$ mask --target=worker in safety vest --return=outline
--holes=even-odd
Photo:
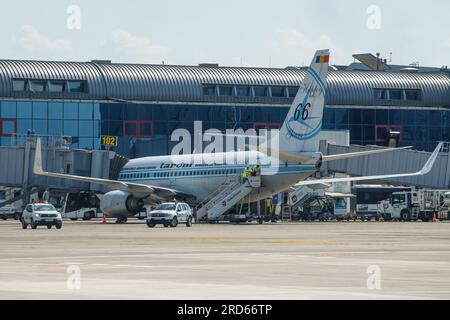
[[[250,176],[251,172],[250,173],[250,169],[251,168],[247,167],[246,168],[242,174],[242,177],[243,183],[247,182]]]

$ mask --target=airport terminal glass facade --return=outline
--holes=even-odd
[[[38,135],[60,135],[73,137],[72,148],[100,148],[100,135],[109,135],[118,136],[119,146],[114,150],[130,158],[170,154],[171,149],[178,142],[171,142],[171,134],[175,129],[184,128],[193,133],[193,121],[202,121],[204,131],[213,128],[223,131],[227,129],[243,129],[280,128],[289,108],[285,106],[254,106],[205,104],[154,104],[102,102],[14,100],[1,100],[0,105],[0,145],[12,145],[15,135],[26,135],[29,130]],[[327,130],[350,130],[351,144],[370,145],[386,145],[389,132],[395,131],[400,133],[400,146],[412,146],[416,149],[432,151],[438,141],[450,139],[450,109],[436,109],[397,107],[374,108],[370,107],[326,107],[323,128]]]
[[[100,106],[98,103],[86,102],[76,102],[21,100],[4,100],[0,102],[0,143],[5,146],[14,144],[15,137],[33,133],[40,136],[69,136],[73,137],[73,142],[72,147],[77,148],[84,148],[91,149],[100,147],[99,136],[100,138]]]

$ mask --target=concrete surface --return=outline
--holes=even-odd
[[[257,299],[450,299],[450,223],[325,223],[246,225],[196,225],[192,228],[181,226],[175,229],[163,228],[149,229],[141,222],[132,222],[126,225],[102,224],[98,221],[86,222],[65,222],[62,230],[48,230],[42,227],[37,230],[21,230],[17,221],[0,221],[0,299],[7,299]]]

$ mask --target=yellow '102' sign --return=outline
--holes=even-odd
[[[101,136],[101,145],[108,146],[117,146],[118,142],[116,141],[118,140],[116,136]]]

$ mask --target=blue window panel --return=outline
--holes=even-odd
[[[118,136],[123,136],[123,121],[109,121],[109,125],[108,126],[109,128],[108,133],[109,135]]]
[[[358,141],[362,140],[362,134],[361,129],[362,129],[360,125],[351,125],[350,128],[350,134],[351,140],[358,140]]]
[[[98,121],[93,121],[93,137],[100,137],[101,133],[100,132],[100,122]]]
[[[415,127],[411,126],[404,126],[403,129],[403,140],[407,141],[411,141],[415,140],[415,131],[416,131]]]
[[[211,109],[211,121],[226,121],[226,119],[227,115],[226,115],[228,107],[217,106],[216,105],[212,111]]]
[[[108,115],[108,119],[113,121],[124,120],[123,111],[123,105],[118,103],[110,103],[109,106]]]
[[[64,119],[66,120],[70,120],[70,119],[74,120],[78,119],[78,103],[64,103]]]
[[[431,140],[435,141],[439,141],[442,140],[443,135],[442,128],[440,127],[430,127],[430,136]]]
[[[69,136],[78,136],[78,121],[74,120],[65,120],[63,129],[64,135]]]
[[[35,134],[40,135],[46,135],[48,134],[47,127],[47,120],[45,120],[33,119],[33,130]]]
[[[332,129],[334,129],[335,125],[335,116],[334,109],[330,108],[325,108],[324,111],[324,121],[323,123],[325,128]],[[283,118],[282,122],[284,120]]]
[[[89,120],[81,120],[78,122],[79,126],[79,136],[82,137],[93,137],[94,122]]]
[[[101,106],[100,107],[101,119],[106,120],[110,119],[109,114],[109,109],[110,104],[103,103],[99,105]]]
[[[272,97],[286,97],[286,87],[282,86],[272,86],[271,89]]]
[[[343,125],[347,125],[349,124],[349,120],[348,119],[349,113],[347,109],[335,109],[335,114],[336,128],[339,128],[337,127]]]
[[[195,109],[190,106],[181,106],[180,108],[181,116],[183,121],[194,121],[195,117]],[[139,112],[144,115],[141,119],[144,120],[150,120],[152,119],[145,118],[145,112],[144,114],[142,110]]]
[[[27,101],[18,101],[17,104],[17,118],[22,119],[31,119],[32,117],[32,103]]]
[[[13,138],[14,137],[0,137],[0,145],[3,146],[10,146],[14,144],[12,144]]]
[[[416,124],[419,125],[428,125],[428,121],[429,115],[428,111],[424,110],[417,110],[416,113]]]
[[[430,110],[428,114],[429,122],[430,125],[434,127],[437,126],[441,126],[443,122],[443,112],[442,112],[439,110]]]
[[[402,110],[402,121],[404,125],[412,125],[415,123],[416,111],[414,110]]]
[[[416,128],[416,141],[419,142],[425,142],[429,140],[430,140],[430,136],[429,127],[419,126],[417,127]]]
[[[269,116],[269,108],[265,107],[263,107],[255,109],[254,116],[254,122],[259,123],[267,123],[270,121]]]
[[[159,121],[155,122],[154,123],[154,135],[163,135],[167,136],[167,123]]]
[[[47,106],[47,102],[33,102],[33,119],[48,119]]]
[[[99,150],[101,147],[100,139],[98,138],[94,139],[93,140],[93,148],[97,150]]]
[[[14,101],[5,101],[1,102],[1,107],[0,112],[1,110],[0,117],[3,118],[16,118],[16,102]]]
[[[156,120],[161,120],[166,121],[168,118],[167,106],[163,105],[154,105],[156,106],[152,106],[153,112],[153,119]]]
[[[270,108],[269,111],[269,121],[273,123],[282,123],[284,120],[284,118],[281,118],[280,108]]]
[[[236,88],[237,96],[242,97],[250,97],[251,95],[251,87],[249,86],[237,86]]]
[[[362,122],[362,113],[360,109],[350,109],[349,112],[349,123],[354,125],[363,123]]]
[[[0,132],[4,135],[12,135],[16,133],[16,125],[14,120],[3,120],[2,123],[2,132]]]
[[[255,98],[256,97],[267,97],[268,95],[268,87],[262,86],[254,86],[253,89]]]
[[[101,124],[101,135],[108,135],[109,133],[109,121],[101,121],[100,126]]]
[[[363,126],[363,139],[367,144],[367,141],[374,141],[376,137],[375,136],[375,127],[373,126]]]
[[[93,103],[79,103],[79,119],[84,120],[92,120],[94,116],[93,114],[94,112],[94,107]]]
[[[376,112],[376,124],[379,125],[388,125],[389,123],[389,110],[381,109],[377,109]]]
[[[182,121],[182,113],[179,107],[177,106],[167,106],[166,109],[166,113],[167,111],[169,121]]]
[[[29,130],[30,132],[32,129],[32,120],[28,119],[18,119],[17,122],[17,133],[20,134],[27,134]]]
[[[245,122],[250,123],[256,122],[254,120],[254,110],[256,109],[249,107],[243,107],[238,109],[239,110],[238,115],[239,118],[237,119],[241,122]]]
[[[389,116],[390,124],[395,125],[401,125],[403,122],[402,115],[403,117],[402,111],[400,110],[390,110],[389,112]]]
[[[362,123],[368,125],[374,125],[376,120],[375,111],[374,109],[363,109],[362,112]]]
[[[234,90],[233,86],[219,86],[219,96],[233,96],[234,94]]]
[[[79,148],[86,149],[92,149],[93,147],[94,142],[92,138],[79,138]]]
[[[62,136],[63,134],[63,120],[49,120],[48,125],[48,134],[51,135]]]
[[[100,104],[96,103],[94,103],[93,108],[93,116],[94,120],[101,120]]]
[[[206,106],[197,106],[199,107],[194,107],[193,110],[195,109],[196,115],[195,114],[195,119],[199,121],[211,121],[210,107]]]
[[[63,119],[63,103],[55,102],[49,102],[48,105],[48,118],[51,119]]]
[[[206,96],[215,96],[217,92],[216,90],[216,86],[212,85],[204,85],[203,88],[203,94]]]
[[[84,81],[69,81],[68,84],[69,93],[70,92],[74,93],[72,92],[78,93],[85,92],[86,90],[86,85]]]

